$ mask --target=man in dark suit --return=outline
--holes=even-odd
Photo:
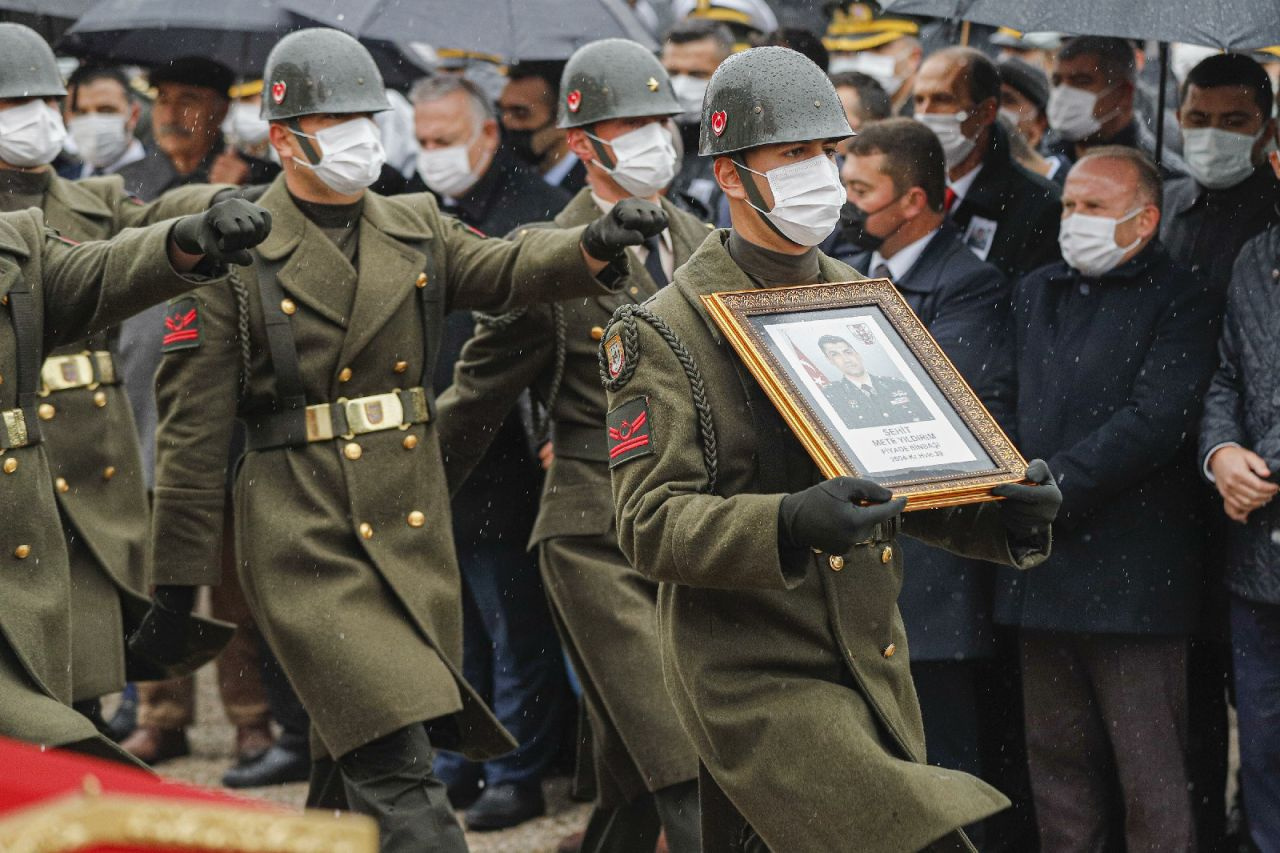
[[[1008,422],[1014,383],[1007,325],[1009,286],[997,268],[978,259],[966,246],[958,228],[946,220],[943,205],[945,185],[943,151],[936,137],[922,124],[906,119],[892,119],[867,125],[852,141],[841,172],[848,194],[846,239],[864,249],[849,262],[873,277],[888,277],[998,421]],[[990,596],[993,568],[905,538],[901,544],[913,568],[906,574],[898,603],[912,640],[912,671],[921,705],[930,762],[992,779],[992,768],[984,767],[978,750],[981,729],[995,722],[978,699],[981,671],[993,654]]]
[[[956,47],[943,49],[930,56],[921,66],[914,83],[915,116],[939,136],[946,162],[945,210],[975,254],[1012,278],[1058,258],[1057,238],[1060,194],[1055,183],[1024,168],[1013,159],[1007,131],[996,122],[1001,96],[1001,77],[995,64],[977,50]]]
[[[521,745],[514,753],[482,764],[467,762],[457,753],[441,753],[435,771],[447,783],[453,806],[467,809],[466,822],[471,830],[504,829],[542,813],[541,780],[555,756],[570,701],[562,657],[535,560],[525,550],[538,508],[543,479],[520,414],[512,413],[484,428],[496,431],[488,450],[470,479],[452,496],[453,530],[463,581],[463,671]],[[547,220],[562,209],[570,197],[501,149],[496,111],[480,89],[460,76],[425,78],[411,90],[419,152],[409,191],[432,191],[445,211],[487,234],[503,236],[523,224]],[[447,314],[434,387],[439,395],[452,384],[455,363],[476,326],[470,310]],[[528,415],[528,397],[520,411]]]
[[[1031,576],[1001,575],[996,602],[996,620],[1019,628],[1028,752],[1037,821],[1043,850],[1104,849],[1111,831],[1122,823],[1128,850],[1193,850],[1197,849],[1187,767],[1187,637],[1196,627],[1202,595],[1204,508],[1193,451],[1201,401],[1213,370],[1220,300],[1204,280],[1173,260],[1157,238],[1162,178],[1148,157],[1128,146],[1109,146],[1092,150],[1072,167],[1064,187],[1061,239],[1064,262],[1044,267],[1017,282],[1011,310],[1017,377],[1016,430],[1022,452],[1045,457],[1058,475],[1064,498],[1054,529],[1054,554]]]

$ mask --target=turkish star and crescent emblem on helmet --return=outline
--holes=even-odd
[[[576,113],[581,106],[582,96],[580,90],[572,90],[566,97],[566,101],[569,111]]]
[[[287,87],[285,81],[277,81],[271,85],[271,95],[273,102],[277,105],[281,105],[285,98]]]
[[[721,110],[712,113],[710,118],[712,131],[717,137],[723,134],[727,124],[727,115],[726,111]]]

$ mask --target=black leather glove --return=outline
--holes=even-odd
[[[838,477],[784,497],[779,510],[780,544],[794,548],[807,547],[835,554],[843,554],[855,545],[870,538],[876,525],[891,519],[902,511],[906,504],[906,498],[894,498],[889,490],[869,480],[847,477]],[[868,506],[858,505],[859,501],[870,502]]]
[[[176,222],[171,233],[177,247],[188,254],[203,255],[215,262],[226,262],[245,266],[252,265],[252,258],[248,250],[265,240],[271,229],[271,215],[266,209],[243,199],[230,198],[213,205],[202,214],[183,217]]]
[[[598,218],[586,227],[580,242],[587,253],[598,260],[610,262],[620,257],[627,247],[640,245],[647,239],[658,235],[668,227],[668,217],[659,205],[642,199],[630,198],[619,202],[607,213]]]
[[[191,619],[190,615],[195,603],[196,588],[192,586],[156,586],[152,603],[138,627],[128,639],[128,650],[132,654],[161,665],[177,664],[186,651],[180,639],[186,636]]]
[[[1030,462],[1026,471],[1026,479],[1038,485],[1012,484],[1003,484],[992,489],[992,494],[1005,499],[1001,503],[1004,524],[1014,540],[1029,540],[1041,537],[1045,534],[1056,517],[1062,501],[1062,495],[1045,461],[1037,459]]]

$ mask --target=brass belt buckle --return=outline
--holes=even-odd
[[[98,378],[98,383],[103,384],[115,384],[117,380],[113,357],[110,351],[93,351],[91,354],[96,370],[96,374]]]
[[[94,381],[93,364],[88,353],[82,353],[74,355],[54,356],[46,359],[41,368],[42,396],[46,396],[49,392],[66,390],[97,385]]]
[[[0,422],[3,426],[7,441],[7,445],[11,448],[25,447],[29,438],[24,412],[20,409],[12,409],[0,412]]]
[[[306,406],[305,414],[307,437],[308,442],[328,440],[335,437],[332,420],[332,411],[329,404]]]
[[[349,400],[345,404],[349,432],[354,435],[397,428],[404,422],[404,409],[399,395],[396,391]]]

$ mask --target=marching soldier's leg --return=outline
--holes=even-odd
[[[701,849],[700,815],[698,785],[696,779],[666,787],[654,792],[655,805],[665,831],[668,848],[672,853],[699,853]]]
[[[646,793],[617,808],[608,808],[597,805],[592,810],[579,853],[635,853],[654,849],[661,830],[661,826],[653,795]]]
[[[373,816],[379,824],[381,853],[467,852],[466,840],[448,801],[445,785],[433,774],[434,752],[424,727],[419,723],[398,730],[345,754],[338,759],[348,800],[352,810]]]

